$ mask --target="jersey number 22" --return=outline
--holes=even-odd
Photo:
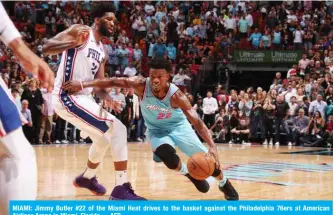
[[[171,117],[172,113],[168,112],[166,113],[160,112],[157,117],[158,120],[167,119]]]

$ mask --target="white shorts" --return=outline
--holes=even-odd
[[[69,122],[79,129],[81,130],[81,136],[84,138],[88,136],[92,138],[99,138],[111,128],[112,128],[114,120],[117,118],[105,110],[98,104],[95,101],[91,95],[69,95],[66,93],[61,91],[61,94],[54,94],[52,99],[55,110],[58,115],[63,119]]]

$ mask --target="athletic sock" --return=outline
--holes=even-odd
[[[184,175],[188,174],[188,170],[186,165],[183,163],[181,164],[181,168],[179,172]]]
[[[223,174],[223,178],[220,182],[219,180],[219,187],[223,187],[226,183],[227,181],[227,176],[226,178],[225,174],[221,173]]]
[[[127,171],[128,170],[124,170],[120,171],[115,171],[115,180],[116,186],[120,185],[124,185],[123,184],[128,182]]]
[[[89,178],[89,179],[93,178],[96,174],[96,169],[92,169],[88,167],[86,167],[86,169],[83,175],[83,177]]]

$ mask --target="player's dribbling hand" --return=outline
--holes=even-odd
[[[80,91],[81,89],[82,91],[82,84],[78,81],[69,81],[65,83],[62,88],[63,90],[70,94],[73,94]]]
[[[216,162],[216,168],[219,168],[220,170],[220,163],[218,154],[217,149],[217,147],[215,146],[211,147],[210,146],[208,153],[212,155],[214,158]]]

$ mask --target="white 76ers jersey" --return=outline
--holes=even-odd
[[[102,42],[96,42],[92,29],[90,29],[90,33],[86,43],[79,47],[67,50],[62,53],[61,61],[58,69],[56,78],[55,83],[54,93],[58,94],[61,89],[62,85],[66,82],[71,80],[80,81],[88,81],[93,80],[100,67],[102,63],[105,58],[105,54]],[[86,88],[77,93],[79,94],[87,94],[85,95],[91,94],[92,88]]]

